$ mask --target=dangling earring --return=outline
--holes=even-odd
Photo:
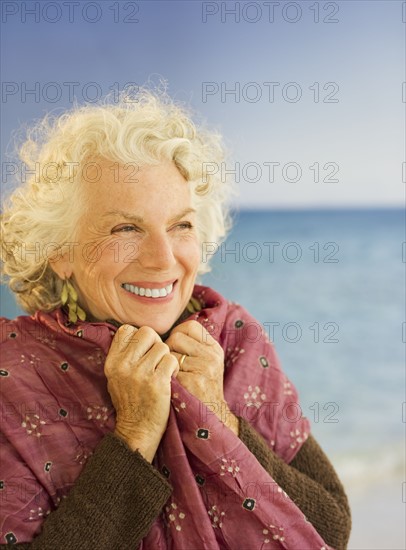
[[[190,299],[190,300],[186,307],[187,307],[187,309],[190,313],[194,313],[201,310],[202,308],[202,306],[199,300],[198,300],[192,296]]]
[[[62,306],[67,304],[69,315],[69,321],[75,324],[78,318],[84,322],[86,318],[86,314],[82,308],[81,309],[77,302],[78,297],[77,292],[73,286],[68,279],[64,279],[62,288],[61,297]]]

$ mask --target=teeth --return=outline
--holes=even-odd
[[[147,288],[139,287],[126,283],[121,286],[127,290],[137,295],[153,298],[165,297],[171,293],[173,289],[173,284],[168,285],[163,288]]]

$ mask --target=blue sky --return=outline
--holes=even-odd
[[[76,98],[81,101],[130,82],[141,84],[163,78],[169,82],[169,94],[188,103],[213,127],[222,133],[232,156],[222,168],[227,178],[226,170],[236,168],[239,176],[239,203],[241,207],[297,208],[351,206],[402,206],[406,202],[400,169],[404,160],[405,104],[402,100],[402,83],[405,79],[405,24],[402,20],[402,1],[278,2],[245,2],[155,1],[115,2],[107,0],[99,2],[82,1],[76,9],[70,2],[24,2],[2,1],[2,154],[7,149],[12,131],[51,110],[58,112],[70,106],[69,83],[76,82]],[[23,92],[36,86],[39,97]],[[24,5],[37,13],[24,13]],[[3,190],[10,182],[3,179]],[[61,97],[53,102],[56,92]],[[224,94],[234,88],[236,93]]]

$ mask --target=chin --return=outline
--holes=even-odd
[[[169,331],[170,332],[176,321],[176,319],[172,322],[163,324],[159,324],[154,326],[152,324],[152,328],[161,336],[164,335],[168,336]]]

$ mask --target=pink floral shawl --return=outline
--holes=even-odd
[[[80,322],[69,326],[65,313],[59,309],[47,314],[38,311],[33,317],[23,316],[12,321],[2,320],[2,364],[0,373],[2,422],[2,482],[7,494],[2,500],[1,543],[5,534],[12,532],[18,542],[30,542],[40,531],[42,522],[68,493],[89,457],[104,434],[114,429],[115,418],[103,371],[104,360],[116,330],[111,324]],[[243,443],[216,417],[216,404],[203,404],[173,379],[172,386],[172,405],[167,429],[153,463],[173,486],[173,493],[140,546],[143,550],[264,549],[318,550],[329,548],[292,500],[264,469]],[[202,303],[202,310],[189,316],[200,322],[221,345],[225,353],[225,396],[231,410],[248,421],[265,439],[273,451],[287,463],[293,459],[309,433],[309,423],[301,414],[296,391],[281,370],[272,345],[259,323],[240,306],[227,300],[211,289],[196,284],[193,295]]]

